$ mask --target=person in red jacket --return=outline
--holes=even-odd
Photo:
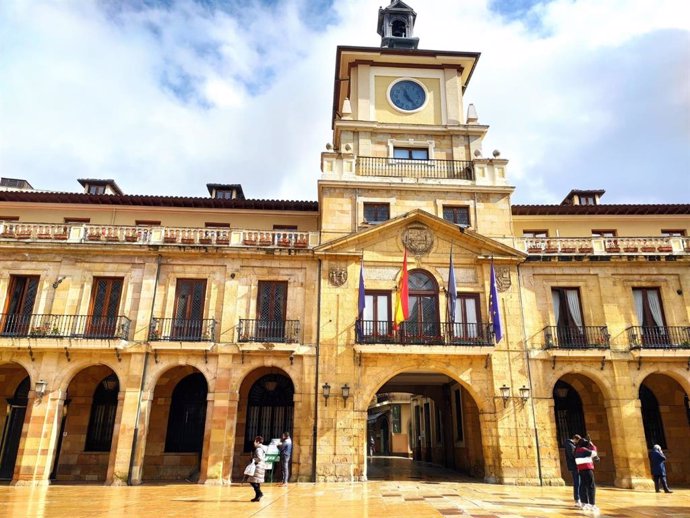
[[[598,459],[596,446],[587,438],[581,438],[575,451],[575,460],[580,478],[580,500],[583,505],[583,509],[595,512],[599,510],[595,503],[595,495],[596,489],[594,475],[594,458]]]

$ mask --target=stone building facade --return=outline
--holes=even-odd
[[[611,205],[600,202],[604,191],[573,190],[560,205],[512,205],[507,162],[497,151],[487,159],[480,145],[488,130],[471,105],[465,109],[462,97],[478,62],[479,53],[420,50],[412,37],[413,11],[397,0],[380,13],[386,47],[338,47],[333,108],[333,141],[322,154],[317,202],[251,200],[238,185],[209,184],[209,199],[126,195],[113,180],[82,179],[83,193],[38,192],[25,182],[4,179],[0,196],[0,394],[8,403],[0,406],[0,477],[16,484],[43,484],[53,480],[118,484],[189,479],[212,485],[240,480],[254,433],[273,438],[288,429],[294,440],[293,480],[367,480],[367,412],[376,394],[394,392],[415,394],[409,413],[409,447],[416,458],[442,464],[494,483],[561,484],[566,477],[561,442],[568,433],[589,433],[600,451],[599,479],[623,488],[650,487],[647,447],[659,441],[668,453],[670,483],[690,484],[690,452],[682,446],[690,431],[690,205]],[[397,329],[392,320],[406,255],[410,312]],[[492,267],[495,271],[502,337],[499,341],[488,309]],[[451,256],[457,284],[449,287]],[[367,302],[360,314],[361,285]]]

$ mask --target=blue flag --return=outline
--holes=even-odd
[[[361,262],[360,265],[359,294],[358,292],[358,314],[356,327],[357,337],[360,341],[363,336],[363,324],[362,320],[364,315],[366,294],[365,295],[365,290],[363,268],[363,262]]]
[[[452,256],[452,249],[451,247],[449,272],[447,293],[448,307],[448,319],[450,323],[454,323],[455,315],[456,311],[457,295],[456,281]]]
[[[490,306],[489,308],[491,316],[493,331],[496,343],[500,342],[502,338],[502,332],[500,315],[494,267],[492,261],[491,266],[490,289]]]

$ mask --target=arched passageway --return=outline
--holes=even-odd
[[[235,437],[235,447],[232,477],[234,481],[241,481],[243,477],[243,471],[251,456],[254,438],[258,435],[264,437],[265,444],[269,444],[270,440],[280,438],[283,432],[287,432],[293,435],[294,419],[294,400],[295,388],[293,382],[285,372],[272,369],[258,369],[248,375],[241,384],[238,408],[238,416]]]
[[[118,407],[119,381],[112,369],[103,365],[95,365],[86,368],[77,373],[69,383],[62,409],[62,413],[51,479],[59,481],[104,482],[107,475]]]
[[[641,410],[647,448],[649,451],[656,444],[661,446],[667,457],[666,467],[669,484],[674,485],[690,485],[690,449],[687,444],[690,433],[690,406],[688,400],[688,396],[678,382],[666,375],[654,373],[648,376],[639,387],[639,396],[641,404]]]
[[[572,373],[565,375],[558,380],[554,386],[553,392],[557,438],[560,454],[561,473],[564,480],[570,481],[571,477],[565,459],[565,441],[577,433],[584,437],[589,435],[592,441],[597,447],[600,460],[596,467],[596,473],[597,483],[613,485],[616,473],[607,413],[603,394],[595,382],[585,375]]]
[[[478,407],[472,396],[462,385],[447,375],[434,372],[406,372],[392,377],[377,391],[368,408],[367,437],[367,479],[397,480],[412,478],[434,479],[439,477],[446,479],[462,474],[471,477],[484,478],[485,470],[482,449],[482,435]],[[391,456],[409,460],[408,464],[391,460]]]
[[[192,366],[181,366],[170,369],[159,378],[154,391],[147,434],[143,470],[143,480],[148,481],[198,480],[203,452],[207,405],[208,385],[203,374]]]
[[[28,396],[31,385],[30,377],[25,369],[17,364],[7,364],[0,366],[0,410],[0,480],[8,481],[12,479],[20,445],[22,430],[27,412]]]

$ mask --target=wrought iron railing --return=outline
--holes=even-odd
[[[394,329],[393,321],[359,320],[355,325],[357,343],[364,344],[375,344],[432,345],[454,345],[493,346],[494,338],[491,324],[472,324],[445,322],[427,322],[421,323],[405,321],[401,323],[398,330]]]
[[[216,323],[215,319],[194,319],[172,318],[153,318],[149,328],[149,341],[187,341],[194,342],[215,341],[215,335]]]
[[[288,343],[299,343],[301,327],[299,320],[274,320],[252,319],[240,319],[237,330],[237,342],[265,342]]]
[[[472,161],[454,160],[418,160],[378,157],[358,156],[356,166],[356,174],[363,176],[398,177],[442,179],[457,179],[474,181],[475,177]]]
[[[632,326],[627,329],[629,344],[631,349],[665,349],[686,348],[690,349],[690,326]]]
[[[544,335],[544,343],[546,349],[606,349],[610,348],[610,336],[607,326],[548,326],[543,329]]]
[[[43,338],[71,338],[94,339],[128,339],[131,321],[126,316],[104,317],[96,315],[69,315],[47,314],[1,314],[0,319],[0,336]]]

